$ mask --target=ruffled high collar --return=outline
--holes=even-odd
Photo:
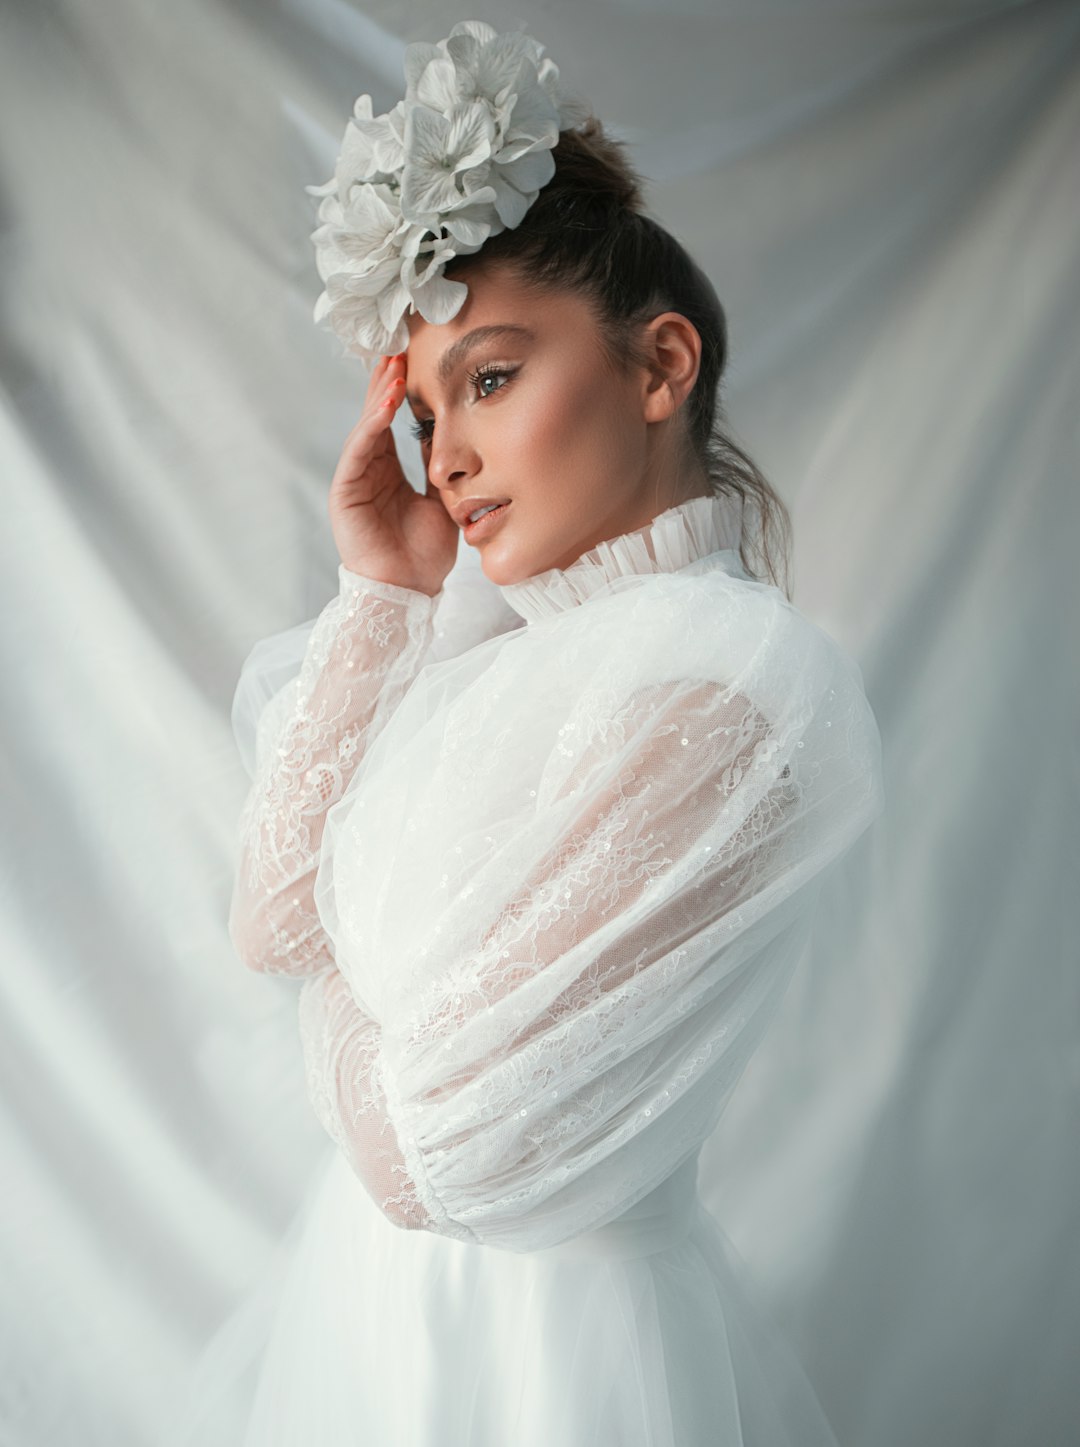
[[[710,495],[693,497],[664,511],[642,527],[597,544],[565,568],[551,568],[515,583],[497,585],[509,606],[528,622],[550,617],[591,598],[617,577],[678,571],[703,558],[714,556],[718,567],[737,576],[746,577],[738,552],[741,511],[738,500]]]

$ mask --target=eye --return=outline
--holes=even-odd
[[[475,371],[466,374],[470,385],[479,389],[481,397],[492,396],[494,391],[502,390],[502,386],[489,390],[483,390],[483,384],[490,380],[502,378],[504,386],[513,376],[516,369],[496,364],[486,364]]]
[[[496,364],[486,364],[474,371],[465,374],[469,385],[479,390],[480,399],[492,396],[497,391],[503,390],[516,373],[517,368]],[[411,426],[411,432],[420,442],[430,442],[435,419],[427,418]],[[488,389],[485,385],[489,380],[502,380],[500,385]]]

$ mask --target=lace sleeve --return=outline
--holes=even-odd
[[[354,998],[345,979],[334,966],[304,980],[298,1000],[299,1028],[306,1070],[309,1097],[316,1116],[380,1210],[394,1224],[405,1229],[427,1229],[470,1240],[473,1233],[451,1221],[432,1193],[424,1191],[414,1164],[408,1165],[405,1152],[413,1155],[415,1142],[400,1139],[389,1107],[381,1072],[382,1028]]]
[[[417,947],[430,969],[396,958],[392,972],[404,981],[393,1011],[375,1025],[336,969],[304,984],[300,1024],[315,1109],[377,1205],[394,1223],[516,1250],[538,1250],[610,1219],[660,1182],[708,1135],[771,1017],[803,942],[817,878],[879,812],[877,734],[860,691],[839,675],[811,701],[798,689],[778,714],[765,713],[739,688],[701,679],[643,687],[615,715],[594,719],[588,739],[575,746],[564,726],[543,775],[560,777],[539,808],[527,800],[503,830],[489,857],[469,862]]]
[[[254,775],[238,824],[239,859],[229,913],[229,935],[241,960],[252,969],[287,976],[305,976],[333,962],[333,953],[314,904],[313,888],[327,810],[342,797],[359,762],[411,684],[431,644],[435,608],[440,597],[362,577],[339,565],[339,591],[315,621],[297,678],[276,698],[260,740]]]

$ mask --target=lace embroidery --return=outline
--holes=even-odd
[[[271,973],[301,977],[334,961],[312,898],[326,811],[342,797],[360,759],[412,681],[432,639],[435,597],[362,578],[341,567],[339,593],[317,618],[297,680],[284,691],[282,704],[269,715],[270,737],[262,729],[255,776],[239,821],[241,856],[230,911],[230,933],[236,950],[249,966]]]
[[[541,1250],[630,1217],[706,1140],[768,1023],[806,936],[817,877],[881,811],[880,743],[855,665],[771,588],[744,585],[730,550],[708,551],[718,536],[714,499],[693,499],[648,528],[601,546],[576,564],[515,585],[530,617],[566,620],[471,659],[448,660],[436,690],[409,691],[431,632],[431,600],[383,585],[347,592],[321,615],[297,681],[267,713],[258,774],[245,815],[233,926],[237,947],[252,966],[303,977],[298,1017],[312,1108],[377,1207],[394,1225],[515,1250]],[[700,573],[693,581],[662,576],[624,609],[578,610],[613,581],[639,573]],[[357,763],[392,719],[392,745],[350,790]],[[311,893],[320,853],[326,886],[321,920]],[[409,848],[379,846],[386,830]]]

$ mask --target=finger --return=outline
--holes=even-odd
[[[388,374],[391,364],[394,360],[394,356],[385,354],[378,357],[369,374],[367,394],[369,399],[376,392]]]
[[[396,409],[405,396],[405,382],[403,377],[396,377],[389,380],[386,390],[386,395],[381,404],[385,408]]]
[[[372,370],[364,406],[359,419],[345,441],[343,449],[355,466],[365,463],[378,439],[389,427],[405,392],[405,381],[402,375],[392,376],[391,371],[404,369],[404,353],[380,356]]]
[[[404,373],[402,365],[395,359],[390,359],[381,380],[383,387],[387,389],[398,383],[404,383]]]
[[[358,427],[373,418],[381,422],[384,415],[384,408],[390,400],[399,401],[404,394],[404,380],[390,377],[385,374],[379,378],[373,378],[372,386],[366,399]]]
[[[369,398],[359,419],[345,441],[343,451],[354,466],[365,466],[383,434],[388,432],[404,393],[404,380],[397,388],[389,384]]]
[[[392,414],[405,396],[404,358],[400,355],[390,358],[378,406],[379,410],[386,409]]]

